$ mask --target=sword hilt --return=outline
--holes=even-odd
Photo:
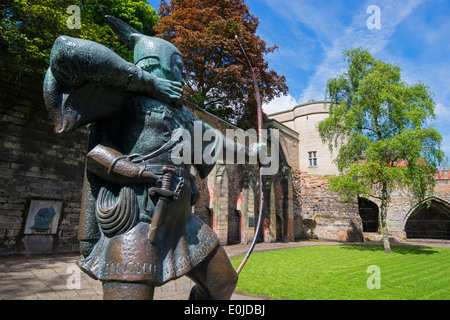
[[[164,166],[163,169],[163,173],[164,173],[162,181],[162,189],[170,190],[170,186],[173,174],[177,173],[176,172],[175,168]]]
[[[170,187],[173,175],[176,173],[176,169],[168,166],[163,166],[163,172],[164,174],[162,179],[161,188],[154,187],[150,188],[149,192],[150,196],[159,195],[160,197],[157,204],[156,203],[155,209],[151,224],[149,229],[148,238],[152,244],[156,239],[158,234],[158,230],[162,223],[163,219],[164,212],[168,201],[171,199],[175,200],[178,199],[179,193],[171,191]]]
[[[173,175],[177,172],[175,168],[165,166],[164,168],[163,166],[163,172],[164,174],[161,183],[161,188],[155,187],[150,188],[149,193],[150,196],[154,196],[158,195],[167,198],[171,198],[176,201],[179,195],[179,193],[178,192],[174,192],[170,190],[170,187]]]

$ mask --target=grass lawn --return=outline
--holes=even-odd
[[[261,295],[275,299],[308,300],[331,300],[358,299],[371,300],[375,299],[384,300],[442,299],[446,300],[450,299],[450,249],[413,246],[392,246],[393,253],[385,254],[382,246],[346,246],[311,246],[280,250],[253,253],[239,276],[237,290],[250,295]],[[374,273],[367,273],[368,266],[378,266],[380,273],[380,289],[369,289],[367,283],[373,283]],[[237,268],[243,256],[232,258],[233,267]]]

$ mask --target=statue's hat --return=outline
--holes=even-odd
[[[159,60],[162,70],[169,73],[171,69],[171,60],[173,53],[182,56],[178,49],[174,45],[167,41],[160,38],[148,36],[143,34],[118,18],[107,15],[105,16],[107,23],[114,32],[134,53],[134,64],[144,63],[144,60],[151,58],[155,58]]]

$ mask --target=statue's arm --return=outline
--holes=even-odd
[[[155,183],[158,179],[154,174],[138,166],[132,162],[126,159],[127,156],[118,151],[116,147],[109,143],[103,142],[94,147],[87,155],[87,169],[103,180],[119,184],[133,184],[146,183],[150,182]]]
[[[256,142],[257,137],[250,137],[246,139],[247,135],[244,131],[240,129],[235,130],[241,130],[241,133],[234,132],[234,130],[231,131],[232,134],[229,136],[226,134],[224,135],[217,130],[213,128],[208,124],[204,122],[203,127],[203,132],[212,130],[216,133],[212,134],[208,134],[207,136],[214,136],[214,140],[217,144],[216,149],[217,150],[221,149],[222,155],[224,160],[234,162],[238,161],[242,164],[254,161],[256,163],[257,154],[265,144]],[[240,134],[240,139],[235,140],[235,134]],[[245,143],[245,140],[247,140],[250,145],[248,147]],[[206,145],[210,144],[210,142],[206,142]],[[252,139],[254,141],[252,144]]]
[[[242,164],[247,163],[252,164],[256,164],[258,160],[257,155],[266,144],[254,142],[248,147],[244,144],[235,141],[226,135],[223,134],[206,123],[202,121],[202,141],[198,142],[194,140],[192,155],[193,157],[192,162],[194,166],[199,172],[202,179],[206,178],[213,168],[216,162],[220,159],[231,164]],[[197,157],[201,157],[201,159],[195,158]]]
[[[62,85],[67,88],[77,87],[89,82],[104,86],[110,87],[120,91],[134,92],[143,94],[164,102],[177,105],[181,103],[183,89],[181,83],[158,78],[131,63],[128,62],[108,48],[98,43],[92,41],[64,36],[59,36],[56,40],[50,54],[50,65],[51,71],[56,80]]]

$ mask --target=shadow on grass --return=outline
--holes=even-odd
[[[429,255],[439,253],[439,251],[437,251],[433,248],[424,246],[414,246],[405,244],[399,245],[391,245],[391,249],[393,253],[409,255]],[[379,252],[385,251],[383,245],[371,245],[351,244],[347,244],[349,245],[342,246],[341,249],[348,250],[353,250]]]

